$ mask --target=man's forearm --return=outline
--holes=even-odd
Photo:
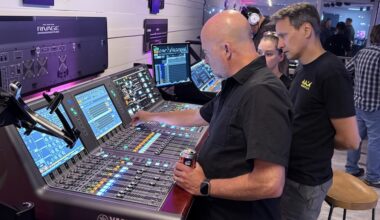
[[[258,176],[253,173],[245,174],[237,177],[225,179],[212,179],[210,182],[211,187],[210,196],[215,197],[233,200],[250,201],[262,199],[272,198],[276,198],[281,196],[283,188],[285,181],[285,169],[282,167],[277,167],[269,171],[272,173],[260,173]]]

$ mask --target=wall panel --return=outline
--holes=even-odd
[[[92,16],[107,17],[108,28],[109,58],[109,67],[104,74],[112,73],[132,66],[133,62],[150,62],[150,54],[144,54],[142,50],[143,28],[143,23],[144,19],[162,19],[164,18],[169,20],[169,27],[168,42],[183,42],[186,40],[197,40],[197,36],[199,36],[203,21],[203,14],[204,0],[165,0],[165,8],[156,15],[149,14],[148,4],[148,0],[55,0],[55,5],[50,7],[40,6],[23,5],[21,0],[0,0],[0,15],[33,16]],[[200,47],[195,47],[198,53]]]

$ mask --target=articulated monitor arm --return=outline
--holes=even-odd
[[[43,94],[45,99],[49,104],[47,108],[50,110],[50,115],[54,112],[56,113],[63,125],[62,129],[39,115],[27,106],[21,97],[21,84],[18,82],[14,82],[10,84],[11,92],[7,92],[1,89],[0,92],[0,127],[6,126],[12,124],[20,128],[26,128],[25,134],[28,135],[34,130],[40,132],[62,139],[67,143],[67,147],[72,148],[75,144],[79,137],[80,133],[81,132],[74,127],[72,129],[66,119],[58,108],[59,105],[63,99],[63,95],[57,92],[53,94],[55,98],[51,99],[47,94]],[[41,126],[37,126],[38,123]]]

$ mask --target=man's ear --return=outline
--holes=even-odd
[[[302,28],[304,35],[306,38],[310,38],[314,33],[314,32],[313,28],[311,24],[307,22],[303,23],[305,24],[302,24],[301,28]]]
[[[224,50],[227,58],[230,59],[232,55],[231,46],[229,43],[225,43],[224,46]]]

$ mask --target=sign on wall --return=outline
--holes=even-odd
[[[151,47],[152,44],[163,43],[167,43],[168,25],[168,19],[145,19],[144,22],[144,31],[143,48],[144,52],[146,52],[150,51]]]
[[[26,4],[42,5],[46,5],[53,6],[54,4],[54,0],[23,0],[23,3]]]

